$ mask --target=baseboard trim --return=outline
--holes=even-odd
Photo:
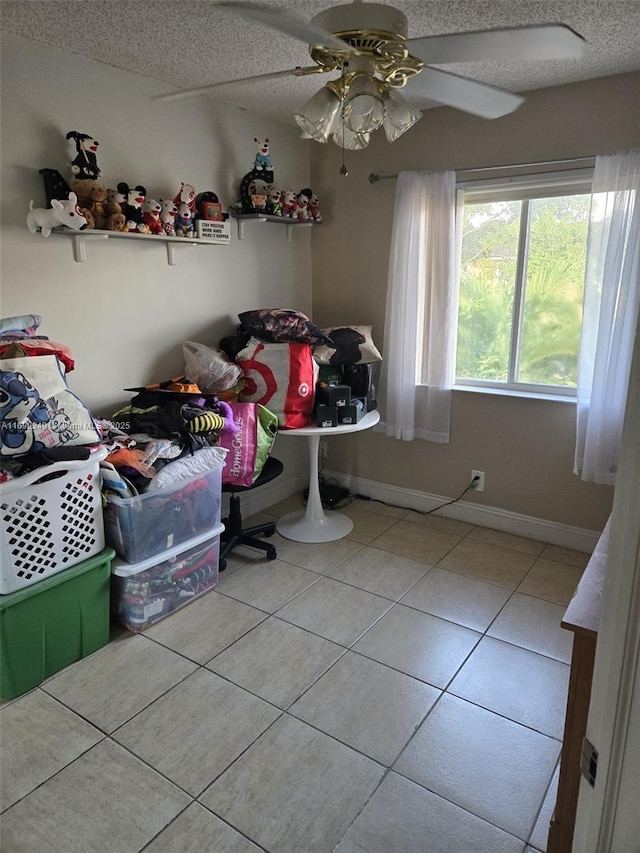
[[[505,510],[501,508],[474,504],[462,500],[438,511],[440,515],[472,524],[588,553],[592,552],[602,532],[580,528]],[[426,512],[445,502],[450,498],[387,484],[324,469],[323,476],[344,486],[352,493],[360,494],[395,506]],[[308,484],[308,475],[303,473],[296,476],[281,476],[258,490],[242,493],[242,511],[244,518],[263,511],[270,506],[302,491]],[[223,494],[223,515],[227,512],[228,496]]]
[[[523,515],[496,507],[487,506],[460,501],[438,511],[440,515],[457,520],[480,526],[494,529],[520,536],[589,553],[593,551],[602,532],[575,527],[540,518]],[[420,511],[428,511],[452,498],[445,497],[325,470],[322,476],[334,480],[354,493],[361,494],[397,506]]]

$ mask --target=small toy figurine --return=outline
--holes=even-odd
[[[269,154],[269,139],[267,138],[262,141],[254,137],[254,141],[258,146],[258,151],[255,157],[253,170],[260,171],[272,170],[272,165]]]
[[[267,198],[266,213],[271,215],[282,216],[282,191],[273,185],[268,188]]]
[[[120,207],[122,211],[126,202],[126,198],[124,194],[113,188],[107,188],[107,203],[117,203]]]
[[[212,191],[205,191],[200,193],[196,197],[196,212],[195,219],[196,221],[204,219],[209,220],[226,221],[230,216],[222,211],[222,206],[216,193]]]
[[[185,237],[192,237],[194,234],[193,216],[187,202],[183,202],[179,205],[177,214],[175,218],[175,230],[176,236]]]
[[[296,212],[297,197],[295,192],[292,190],[282,190],[282,216],[286,218],[295,218]]]
[[[71,163],[71,172],[73,177],[81,179],[97,179],[101,173],[98,167],[96,155],[99,146],[99,142],[86,133],[80,133],[76,131],[71,131],[66,134],[66,140],[74,139],[75,157]]]
[[[63,225],[73,230],[83,230],[87,228],[87,220],[78,206],[76,194],[71,192],[68,199],[64,200],[51,199],[51,209],[33,208],[33,201],[30,201],[29,210],[27,217],[27,226],[31,233],[35,233],[39,227],[43,237],[48,237],[54,227]]]
[[[299,221],[306,221],[310,219],[308,208],[309,199],[311,194],[311,190],[303,189],[297,195],[296,200],[294,217]]]
[[[196,214],[196,193],[194,188],[192,185],[181,183],[181,187],[180,190],[173,200],[177,207],[182,203],[187,203],[193,218]]]
[[[120,231],[124,229],[126,222],[121,206],[115,201],[107,201],[108,191],[99,181],[88,179],[73,179],[71,183],[78,200],[78,205],[87,219],[88,228],[101,230]]]
[[[263,193],[260,192],[256,193],[252,193],[250,197],[251,198],[252,210],[260,212],[265,212],[267,206],[268,196]]]
[[[142,206],[146,198],[147,191],[145,187],[141,185],[131,188],[124,182],[120,182],[117,186],[118,191],[124,195],[126,200],[123,209],[126,220],[125,231],[143,233],[149,233],[143,221],[143,213]]]
[[[149,230],[149,234],[164,235],[164,229],[163,224],[160,218],[160,214],[162,210],[160,203],[154,199],[147,199],[143,204],[143,222]]]
[[[177,205],[171,200],[160,199],[161,210],[160,217],[163,226],[164,234],[168,236],[175,236],[175,218],[178,211]]]
[[[312,194],[310,199],[308,208],[310,217],[313,221],[320,223],[322,220],[322,216],[319,210],[319,199],[316,194]]]

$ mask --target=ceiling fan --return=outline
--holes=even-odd
[[[387,4],[359,0],[325,9],[307,23],[283,9],[240,0],[223,0],[214,4],[216,9],[255,21],[307,43],[314,65],[215,83],[204,87],[158,96],[165,101],[206,93],[238,83],[337,71],[340,75],[326,84],[294,117],[306,136],[325,143],[330,136],[343,148],[357,149],[367,146],[371,132],[382,126],[390,143],[410,128],[422,115],[400,95],[399,90],[485,118],[497,118],[516,110],[525,99],[520,95],[432,67],[452,63],[506,60],[542,60],[581,57],[585,40],[565,24],[550,24],[447,34],[408,39],[408,21],[403,12]]]

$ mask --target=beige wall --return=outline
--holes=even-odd
[[[38,206],[47,206],[39,168],[56,168],[69,181],[66,132],[73,129],[93,134],[101,143],[98,159],[104,184],[114,187],[118,181],[145,185],[151,198],[173,198],[184,180],[199,191],[213,190],[226,208],[239,197],[240,180],[252,167],[256,149],[253,138],[269,137],[276,180],[301,187],[309,183],[309,153],[294,129],[228,106],[221,107],[202,97],[164,104],[151,97],[167,90],[165,85],[14,36],[2,35],[1,157],[2,199],[2,317],[30,311],[44,316],[41,332],[72,347],[77,369],[68,376],[71,387],[91,406],[103,412],[130,396],[121,389],[183,373],[182,340],[191,339],[211,344],[235,329],[239,312],[253,308],[292,304],[307,312],[311,307],[310,235],[301,228],[289,244],[284,227],[249,224],[245,241],[238,241],[233,227],[231,246],[177,247],[175,266],[168,266],[164,245],[138,240],[95,241],[88,244],[86,263],[74,263],[70,240],[29,234],[25,224],[30,198]]]
[[[340,323],[372,324],[375,343],[383,348],[387,272],[395,182],[368,183],[368,173],[395,173],[407,169],[425,170],[513,164],[616,152],[637,146],[640,140],[640,74],[633,73],[530,93],[524,105],[515,114],[490,122],[445,107],[426,111],[421,121],[391,146],[379,131],[367,150],[345,153],[349,177],[339,175],[342,153],[332,142],[325,146],[312,145],[312,185],[320,193],[325,222],[313,234],[313,319],[322,326]],[[331,443],[327,466],[334,470],[447,497],[456,497],[468,483],[472,468],[486,471],[485,493],[468,495],[464,499],[518,513],[593,530],[601,530],[610,512],[613,488],[582,483],[572,472],[575,422],[574,404],[462,392],[454,392],[451,443],[443,446],[419,440],[402,442],[372,433]]]
[[[232,246],[180,250],[175,268],[168,266],[163,248],[125,241],[89,244],[86,264],[74,264],[68,241],[29,234],[24,223],[29,199],[45,204],[39,167],[57,168],[67,177],[66,130],[91,131],[101,142],[100,164],[106,182],[144,183],[154,197],[174,194],[182,180],[217,192],[226,207],[236,197],[239,180],[253,163],[253,136],[270,136],[276,179],[284,185],[307,185],[312,158],[311,184],[320,195],[325,222],[313,232],[313,319],[322,325],[344,322],[373,324],[375,341],[382,347],[387,263],[395,182],[368,184],[368,173],[475,166],[604,153],[633,147],[639,143],[640,74],[626,75],[531,94],[518,113],[490,123],[447,109],[428,110],[421,122],[391,147],[380,134],[367,151],[346,154],[350,177],[340,177],[341,152],[332,144],[301,143],[295,130],[231,107],[220,108],[203,99],[167,105],[150,100],[164,89],[160,84],[42,45],[2,35],[1,161],[2,203],[1,316],[33,311],[44,316],[41,332],[72,347],[77,363],[69,384],[96,413],[105,414],[129,396],[120,389],[178,373],[183,369],[181,340],[216,341],[236,324],[239,310],[277,304],[311,310],[310,234],[301,229],[290,244],[277,226],[256,226],[242,243],[234,238]],[[599,530],[610,512],[612,490],[581,483],[571,472],[574,409],[572,405],[456,392],[454,396],[452,440],[446,447],[421,441],[403,443],[373,433],[330,443],[329,468],[428,493],[454,497],[465,487],[472,467],[486,471],[486,492],[467,499],[514,512]],[[292,465],[305,464],[299,453]]]
[[[68,377],[70,386],[97,415],[108,415],[132,396],[122,389],[160,380],[185,372],[181,343],[188,339],[213,344],[236,327],[239,311],[286,304],[311,311],[310,234],[300,229],[289,244],[284,227],[265,225],[248,227],[245,241],[238,241],[233,231],[231,246],[176,247],[176,266],[168,266],[164,245],[138,240],[90,241],[85,263],[74,263],[70,240],[30,234],[25,224],[30,198],[37,206],[47,206],[39,168],[56,168],[69,181],[69,162],[65,133],[72,129],[93,134],[101,143],[98,161],[107,187],[122,181],[146,186],[150,197],[174,197],[183,181],[194,185],[197,191],[213,190],[226,208],[239,196],[240,179],[252,168],[255,152],[254,137],[269,137],[276,180],[300,187],[309,184],[309,150],[299,142],[297,130],[232,107],[218,107],[203,97],[167,104],[150,98],[167,90],[163,85],[57,49],[2,34],[1,149],[2,219],[1,316],[38,312],[44,317],[40,332],[71,347],[77,367]],[[291,478],[308,464],[302,447],[292,444],[278,448]]]

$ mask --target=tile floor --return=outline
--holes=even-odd
[[[217,588],[138,636],[115,626],[111,643],[18,699],[1,703],[3,848],[6,853],[251,853],[533,853],[543,851],[556,790],[572,637],[558,625],[589,556],[584,554],[438,517],[357,501],[346,510],[356,523],[350,536],[337,542],[307,546],[275,537],[279,559],[270,563],[247,549],[232,556]],[[268,510],[275,517],[300,505],[292,498]]]

